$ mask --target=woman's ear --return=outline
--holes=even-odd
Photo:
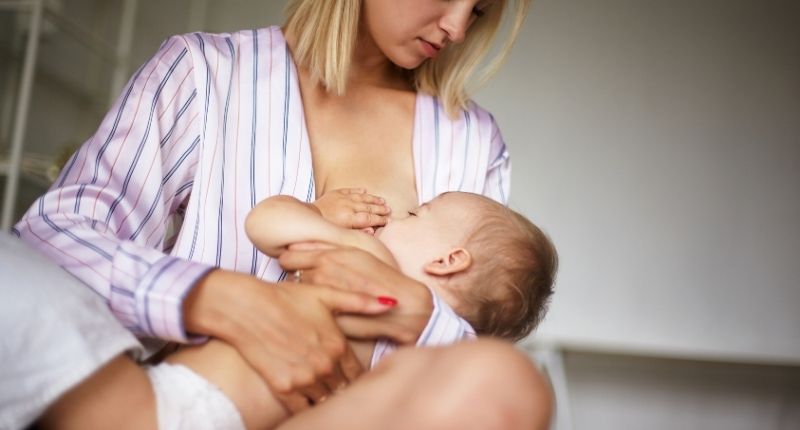
[[[463,248],[453,248],[446,255],[426,264],[424,267],[425,272],[430,275],[443,276],[453,275],[467,270],[472,264],[472,258],[470,252]]]

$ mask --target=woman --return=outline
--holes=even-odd
[[[35,203],[14,231],[60,263],[105,298],[116,317],[138,336],[199,343],[208,335],[234,346],[293,412],[301,411],[357,377],[361,370],[344,336],[373,338],[381,336],[412,345],[423,332],[443,333],[441,342],[456,341],[462,333],[448,333],[427,289],[363,254],[346,250],[296,251],[281,262],[286,270],[300,270],[308,288],[280,288],[272,284],[284,276],[280,266],[262,255],[244,238],[243,217],[259,201],[273,194],[290,194],[308,202],[334,189],[367,186],[372,193],[383,196],[396,215],[447,190],[480,192],[506,202],[510,163],[502,139],[490,115],[468,100],[465,83],[488,48],[507,1],[443,0],[290,0],[286,27],[219,35],[197,34],[171,37],[136,74],[95,135],[71,158],[54,187]],[[174,242],[166,239],[167,224],[174,213],[186,216]],[[364,296],[391,298],[399,303],[391,313],[378,308]],[[365,314],[340,329],[332,315],[338,311]],[[515,34],[527,9],[528,1],[519,1],[515,13]],[[358,227],[381,226],[381,219],[372,219]]]

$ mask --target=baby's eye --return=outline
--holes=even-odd
[[[416,213],[412,211],[408,211],[408,215],[411,216],[417,216],[417,214]]]

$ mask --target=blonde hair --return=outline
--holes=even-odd
[[[460,314],[472,324],[478,334],[494,336],[516,341],[530,334],[544,317],[551,296],[558,266],[558,257],[555,247],[545,233],[523,216],[481,195],[480,208],[477,212],[477,220],[468,235],[464,246],[472,255],[473,265],[459,280],[457,276],[451,281],[461,283],[465,288],[457,288]]]
[[[451,116],[455,116],[460,109],[466,108],[471,93],[484,84],[499,70],[511,49],[525,19],[531,0],[516,0],[513,19],[507,39],[496,57],[472,80],[489,50],[498,30],[508,3],[513,0],[495,0],[483,9],[483,15],[476,20],[468,30],[464,42],[446,48],[437,58],[427,61],[410,73],[412,83],[417,90],[429,93],[439,98]],[[328,91],[341,95],[345,92],[351,62],[357,41],[362,0],[289,0],[286,7],[286,31],[297,38],[293,53],[295,61],[310,72],[312,80],[322,83]]]

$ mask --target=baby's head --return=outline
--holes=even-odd
[[[490,199],[476,194],[457,192],[443,194],[409,213],[409,217],[390,221],[377,235],[393,254],[403,272],[431,287],[481,334],[517,340],[529,334],[543,317],[553,286],[557,265],[557,255],[553,245],[544,233],[521,215]]]

